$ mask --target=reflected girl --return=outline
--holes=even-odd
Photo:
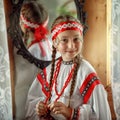
[[[41,60],[51,60],[51,42],[47,35],[48,35],[47,25],[49,20],[48,13],[44,7],[39,3],[36,1],[28,1],[30,2],[25,2],[22,6],[20,14],[20,26],[23,33],[23,41],[26,47],[31,54],[35,57]]]

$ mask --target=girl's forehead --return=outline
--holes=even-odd
[[[66,30],[58,34],[58,37],[74,37],[77,36],[75,37],[80,36],[78,37],[82,36],[80,32],[81,31],[73,30]]]

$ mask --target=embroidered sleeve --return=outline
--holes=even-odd
[[[85,105],[88,101],[96,85],[100,84],[100,81],[96,74],[97,73],[90,73],[86,78],[83,83],[81,87],[80,88],[80,92],[83,98],[83,101]]]

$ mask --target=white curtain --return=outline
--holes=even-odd
[[[112,84],[113,96],[114,106],[117,118],[117,120],[120,120],[120,0],[112,0],[112,44],[111,46],[112,50],[112,54],[111,58],[112,62]]]
[[[3,0],[0,0],[0,120],[12,120],[12,105],[11,90],[10,74],[9,61],[8,46],[7,40],[6,27],[5,20],[5,16],[3,4]]]

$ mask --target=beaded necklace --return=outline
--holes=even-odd
[[[57,88],[57,78],[59,73],[62,60],[62,58],[60,58],[57,63],[56,65],[56,69],[53,76],[52,83],[50,87],[50,91],[48,97],[46,98],[46,102],[51,99],[51,93],[54,83],[55,85],[55,91],[57,96],[59,96],[54,100],[57,101],[63,93],[68,84],[71,80],[73,76],[75,66],[77,65],[75,64],[73,65],[71,70],[70,71],[70,72],[61,90],[59,94]]]

